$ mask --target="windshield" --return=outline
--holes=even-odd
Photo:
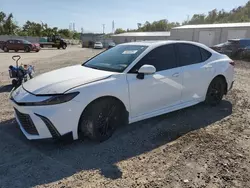
[[[85,63],[82,65],[84,66],[97,69],[109,71],[118,72],[122,72],[140,55],[147,47],[148,46],[134,45],[119,45],[96,56]]]
[[[23,43],[26,44],[32,44],[30,42],[26,40],[22,40]]]

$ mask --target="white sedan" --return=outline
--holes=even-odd
[[[80,65],[63,68],[43,74],[32,79],[25,83],[13,92],[10,96],[10,101],[14,108],[16,119],[22,131],[28,139],[60,138],[64,136],[70,136],[74,139],[78,139],[81,136],[86,136],[93,140],[102,141],[107,140],[114,132],[118,126],[139,121],[170,112],[191,106],[204,101],[211,105],[215,105],[219,104],[225,94],[232,88],[234,81],[234,62],[225,55],[220,54],[201,44],[192,42],[180,41],[149,41],[147,42],[138,42],[122,44],[108,50],[92,58]]]
[[[94,47],[94,49],[102,49],[103,48],[103,44],[100,42],[95,42]]]

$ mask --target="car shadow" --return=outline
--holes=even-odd
[[[122,178],[122,171],[116,164],[124,160],[143,154],[168,143],[194,130],[206,127],[232,114],[232,104],[227,101],[223,101],[218,107],[211,107],[201,104],[171,113],[132,124],[122,127],[108,140],[102,143],[95,143],[87,140],[83,141],[75,141],[70,143],[56,142],[52,142],[48,140],[40,141],[29,141],[23,136],[14,119],[0,123],[0,148],[1,152],[0,163],[0,187],[29,187],[54,182],[73,175],[81,171],[95,170],[99,170],[101,174],[107,178],[114,179]]]
[[[11,91],[13,87],[11,84],[9,85],[0,86],[0,93],[6,93]]]

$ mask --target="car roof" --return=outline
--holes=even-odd
[[[206,49],[210,51],[211,51],[211,49],[205,45],[200,43],[196,42],[181,40],[164,40],[166,41],[162,40],[164,41],[146,41],[134,42],[124,43],[119,45],[138,45],[152,47],[150,48],[155,48],[163,45],[170,44],[184,43],[188,44],[192,44]]]

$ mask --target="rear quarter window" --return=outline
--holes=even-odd
[[[202,61],[203,62],[209,59],[212,55],[210,52],[202,48],[200,48],[200,50]]]

